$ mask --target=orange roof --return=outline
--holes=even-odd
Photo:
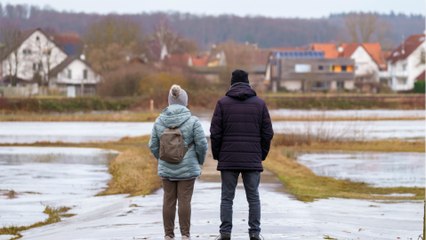
[[[370,55],[380,68],[386,67],[385,58],[384,59],[384,54],[382,51],[380,43],[363,43],[362,45]]]
[[[192,64],[192,66],[196,67],[200,67],[207,66],[208,64],[209,57],[208,55],[205,55],[201,56],[191,56]]]
[[[351,57],[351,56],[359,46],[361,44],[357,43],[344,43],[339,46],[342,48],[342,52],[339,53],[340,58],[341,57],[345,57],[347,58]]]
[[[382,69],[386,68],[385,55],[386,54],[382,51],[380,43],[344,43],[339,46],[342,48],[342,52],[338,55],[341,57],[347,57],[347,58],[351,57],[358,47],[363,47],[365,50],[370,56],[375,63]]]
[[[314,51],[320,51],[324,52],[324,57],[327,58],[337,58],[339,54],[338,53],[337,49],[336,44],[332,43],[314,43],[309,47]]]

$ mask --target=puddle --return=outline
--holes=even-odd
[[[298,157],[298,161],[310,168],[316,175],[333,177],[339,179],[349,179],[358,182],[365,182],[380,187],[425,187],[425,153],[320,153],[318,154],[303,154]]]
[[[97,149],[81,148],[21,147],[0,147],[0,167],[2,170],[0,177],[0,187],[1,191],[0,198],[0,226],[19,225],[17,226],[28,225],[46,219],[47,215],[42,213],[46,206],[70,206],[64,205],[64,201],[83,198],[92,196],[104,189],[110,177],[107,166],[107,161],[115,155],[116,152]],[[7,193],[13,190],[15,197],[11,199]]]

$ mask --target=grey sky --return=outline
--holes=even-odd
[[[212,15],[227,14],[233,14],[241,16],[252,15],[257,15],[273,17],[322,17],[327,16],[331,13],[337,13],[355,11],[373,11],[381,13],[388,13],[393,10],[395,13],[418,14],[425,14],[426,5],[424,0],[290,0],[263,0],[259,1],[251,0],[216,0],[212,1],[202,0],[158,0],[154,1],[142,0],[101,0],[97,1],[93,0],[0,0],[0,3],[4,4],[11,3],[16,4],[21,3],[40,6],[43,7],[48,5],[57,10],[66,10],[102,13],[135,13],[159,11],[173,11]]]

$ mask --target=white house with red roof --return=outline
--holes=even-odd
[[[388,63],[388,70],[390,77],[390,86],[392,90],[397,91],[408,91],[413,89],[416,79],[425,71],[426,67],[422,60],[425,56],[425,51],[426,45],[425,38],[425,34],[416,34],[410,36],[402,43],[398,47],[392,51],[390,55],[387,59]]]
[[[328,43],[315,43],[310,46],[311,50],[324,52],[324,56],[328,59],[339,58],[349,58],[355,60],[355,84],[359,89],[367,91],[376,91],[379,85],[380,78],[386,74],[386,64],[383,52],[382,51],[380,43],[344,43],[340,44]]]

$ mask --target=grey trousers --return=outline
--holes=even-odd
[[[176,209],[176,202],[178,206],[179,223],[182,236],[190,236],[191,205],[191,201],[194,187],[195,179],[188,180],[174,181],[170,181],[163,178],[163,188],[164,192],[163,199],[163,221],[165,236],[174,237],[174,229]]]

